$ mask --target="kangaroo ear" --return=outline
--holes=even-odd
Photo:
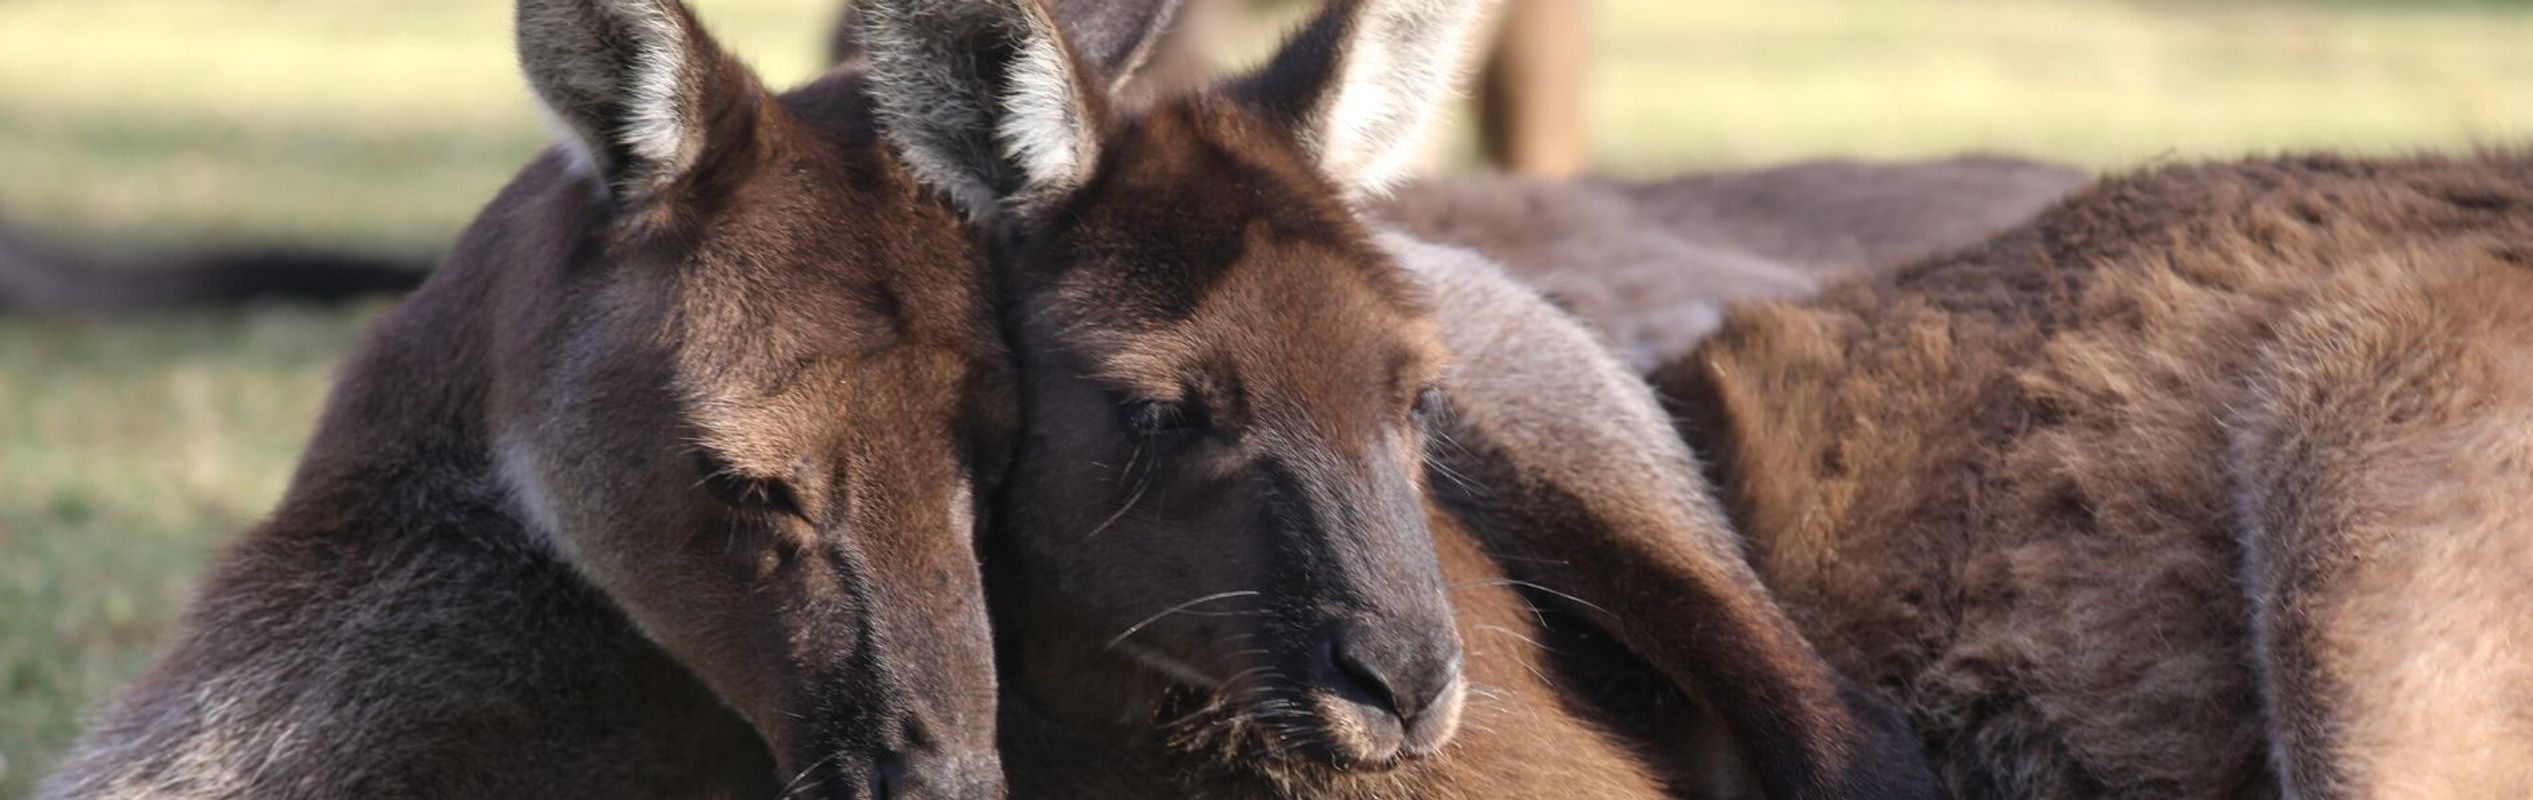
[[[522,68],[549,115],[567,133],[566,147],[580,163],[594,171],[618,201],[643,200],[688,178],[710,155],[748,146],[755,114],[762,113],[767,96],[750,72],[721,51],[678,0],[518,0],[517,42]]]
[[[1454,93],[1488,0],[1331,0],[1325,9],[1299,32],[1261,69],[1234,87],[1239,95],[1291,130],[1325,173],[1358,195],[1378,194],[1400,177]]]
[[[1048,0],[1047,4],[1059,30],[1084,60],[1097,66],[1112,93],[1137,77],[1144,65],[1178,33],[1177,19],[1186,0]],[[866,56],[862,39],[864,23],[858,4],[847,6],[828,42],[829,63],[850,66]]]
[[[887,137],[921,180],[950,197],[971,218],[987,218],[1005,209],[1025,209],[1081,186],[1095,169],[1098,152],[1097,133],[1105,101],[1104,83],[1066,41],[1048,7],[1038,0],[861,0],[862,45],[869,62],[869,86]]]
[[[1084,58],[1097,65],[1106,80],[1105,88],[1113,93],[1131,81],[1177,31],[1176,23],[1185,0],[1047,0],[1061,30]]]

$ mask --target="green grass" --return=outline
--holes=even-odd
[[[2036,154],[2110,167],[2156,159],[2323,147],[2381,152],[2511,141],[2533,133],[2533,11],[2520,2],[2101,2],[2064,0],[1602,0],[1592,107],[1599,154],[1610,170],[1633,173],[1842,154],[1910,158],[1978,149]],[[510,63],[506,2],[470,0],[0,0],[0,219],[114,246],[284,240],[401,251],[437,249],[546,138]],[[255,520],[281,491],[337,358],[375,306],[335,310],[276,309],[121,321],[0,319],[0,798],[20,796],[76,731],[82,714],[147,665],[216,543]],[[711,26],[779,86],[812,74],[832,0],[696,0]]]
[[[273,309],[254,314],[193,316],[140,323],[0,321],[0,532],[0,756],[9,767],[0,778],[0,796],[16,796],[76,730],[80,712],[141,671],[167,633],[212,545],[256,519],[282,488],[315,415],[332,365],[369,310],[323,311]]]

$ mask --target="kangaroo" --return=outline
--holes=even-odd
[[[521,0],[517,8],[519,59],[565,142],[528,165],[487,207],[425,286],[378,320],[348,360],[291,487],[270,517],[231,546],[207,578],[164,660],[103,714],[39,797],[1000,797],[991,646],[972,536],[1015,438],[1016,376],[998,331],[987,266],[954,208],[931,195],[879,138],[859,75],[837,74],[789,94],[771,95],[673,0]]]
[[[1953,791],[1964,797],[2478,798],[2533,795],[2533,593],[2533,426],[2533,156],[2507,151],[2369,161],[2325,155],[2159,168],[2110,179],[1984,245],[1834,288],[1814,301],[1741,307],[1712,338],[1656,375],[1710,469],[1757,568],[1823,653],[1849,675],[1893,694],[1921,733]]]
[[[1771,797],[1931,796],[1933,780],[1902,721],[1813,655],[1749,573],[1648,391],[1587,333],[1495,271],[1447,267],[1468,255],[1374,234],[1354,204],[1390,179],[1448,83],[1477,3],[1416,0],[1332,3],[1260,72],[1192,95],[1143,102],[1111,93],[1114,77],[1071,59],[1057,20],[1035,1],[863,2],[865,52],[885,129],[907,161],[1000,241],[1012,336],[1022,367],[1023,436],[986,560],[1004,677],[1004,757],[1021,796],[1660,797],[1692,765],[1668,752],[1691,700],[1627,709],[1558,676],[1543,609],[1515,590],[1525,586],[1610,617],[1608,639],[1649,662],[1636,671],[1659,697],[1694,690],[1715,706]],[[1568,433],[1643,445],[1647,458],[1600,465],[1590,453],[1550,454],[1504,470],[1522,481],[1449,493],[1427,487],[1429,429],[1449,424],[1464,386],[1504,413],[1482,444],[1527,452]],[[1544,373],[1619,392],[1613,419],[1573,421],[1535,395],[1559,385],[1525,369],[1580,358]],[[1587,562],[1606,579],[1565,592],[1496,564],[1544,555]],[[1440,275],[1471,283],[1457,318],[1437,320]],[[1507,341],[1494,324],[1525,308],[1543,342]],[[1480,365],[1450,357],[1460,347],[1518,355]]]

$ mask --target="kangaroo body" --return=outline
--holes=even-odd
[[[2107,181],[1986,245],[1829,290],[1815,301],[1738,309],[1712,339],[1656,376],[1712,470],[1757,569],[1820,650],[1847,674],[1900,700],[1956,792],[1967,797],[2499,797],[2533,792],[2532,628],[2521,613],[2533,573],[2533,513],[2524,505],[2533,456],[2533,269],[2533,162],[2516,153],[2379,161],[2315,157],[2161,169]]]

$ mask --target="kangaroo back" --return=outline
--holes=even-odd
[[[2504,504],[2421,505],[2390,486],[2439,485],[2459,496],[2511,492],[2503,445],[2421,458],[2511,413],[2516,368],[2495,354],[2521,334],[2514,300],[2533,232],[2533,160],[2502,154],[2372,161],[2323,156],[2174,167],[2108,180],[1983,246],[1831,289],[1814,302],[1761,304],[1736,311],[1714,337],[1657,376],[1713,472],[1759,571],[1821,651],[1851,677],[1892,690],[1958,792],[2015,797],[2234,797],[2376,785],[2316,765],[2410,778],[2451,766],[2383,745],[2407,723],[2366,687],[2401,684],[2391,646],[2457,668],[2513,635],[2505,624],[2471,621],[2423,630],[2326,609],[2385,608],[2386,586],[2415,585],[2465,564],[2511,573],[2514,512]],[[2510,729],[2500,702],[2454,718],[2457,731]],[[2461,771],[2453,786],[2515,779],[2495,769]],[[2451,595],[2462,608],[2506,597],[2468,589]],[[2463,682],[2509,674],[2484,663]]]

